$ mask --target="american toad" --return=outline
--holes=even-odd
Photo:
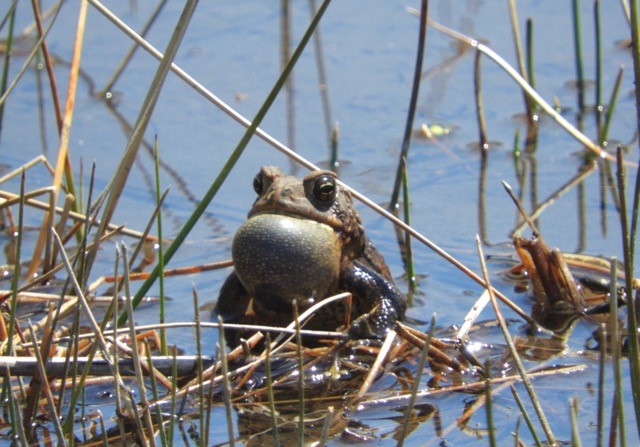
[[[326,297],[341,292],[352,292],[351,320],[356,323],[348,329],[352,337],[375,338],[384,336],[396,321],[405,318],[406,299],[395,286],[382,256],[365,234],[361,220],[353,205],[350,193],[337,183],[335,173],[328,171],[313,172],[301,179],[284,175],[277,167],[265,166],[256,177],[253,185],[258,197],[248,215],[247,221],[241,225],[234,237],[232,248],[234,270],[222,286],[215,311],[228,323],[253,323],[284,327],[293,320],[292,302],[296,301],[300,312]],[[338,302],[321,308],[305,326],[306,329],[335,330],[346,321],[346,303]]]

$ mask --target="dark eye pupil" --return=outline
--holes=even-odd
[[[263,181],[262,176],[259,174],[254,177],[253,184],[254,191],[259,195],[262,193],[263,189]]]
[[[316,180],[313,191],[314,195],[319,201],[323,202],[327,202],[331,201],[335,197],[336,191],[335,179],[332,177],[327,175],[323,175]]]

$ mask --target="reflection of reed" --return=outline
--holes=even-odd
[[[316,65],[318,73],[319,88],[325,127],[325,131],[328,147],[330,151],[334,145],[334,133],[337,137],[337,124],[334,124],[332,116],[328,79],[326,71],[324,53],[322,42],[320,26],[315,31],[313,38],[314,44],[314,52],[316,60]],[[311,18],[316,14],[317,9],[315,0],[309,0],[309,7]],[[332,162],[330,169],[336,168],[336,162]]]
[[[554,191],[529,213],[530,216],[535,222],[543,211],[551,205],[558,199],[571,190],[577,185],[581,183],[592,173],[596,170],[597,165],[594,163],[582,169],[573,177]],[[527,224],[523,221],[517,225],[509,236],[513,237],[520,234]],[[524,184],[520,184],[521,191],[527,190]],[[526,157],[528,161],[535,160],[535,156]],[[522,164],[526,162],[521,159]],[[532,168],[535,169],[535,163]]]
[[[477,120],[479,135],[480,163],[478,195],[478,215],[479,237],[483,244],[490,245],[487,239],[486,216],[486,207],[485,192],[488,151],[488,143],[482,96],[481,61],[481,57],[482,53],[476,51],[474,61],[474,88]]]

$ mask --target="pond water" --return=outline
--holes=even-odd
[[[509,235],[517,223],[517,210],[499,182],[504,180],[523,196],[526,209],[545,200],[580,171],[585,161],[581,145],[548,117],[541,117],[537,151],[514,161],[513,141],[517,132],[523,141],[526,130],[522,93],[512,79],[485,56],[482,60],[482,85],[489,144],[486,166],[481,165],[474,95],[474,52],[431,27],[427,33],[424,69],[414,126],[440,124],[451,131],[436,142],[414,137],[407,162],[413,227],[474,270],[480,271],[474,238],[481,233],[487,254],[513,256]],[[407,116],[416,52],[418,19],[405,8],[419,8],[419,3],[376,0],[333,1],[320,24],[332,124],[339,123],[340,178],[380,205],[389,201]],[[174,62],[249,120],[255,115],[280,73],[281,3],[248,0],[241,2],[200,2]],[[163,210],[163,234],[170,239],[180,230],[245,131],[176,76],[169,73],[146,134],[148,143],[158,137],[162,188],[171,188]],[[76,176],[82,164],[85,185],[92,162],[96,165],[95,188],[100,192],[112,176],[129,138],[114,111],[90,93],[105,86],[132,42],[90,5],[81,64],[84,75],[78,87],[69,151]],[[168,267],[196,265],[229,259],[232,236],[255,199],[252,182],[261,165],[272,164],[300,177],[308,172],[255,136],[206,212]],[[563,251],[622,258],[619,220],[608,190],[603,205],[599,171],[594,172],[577,188],[570,189],[541,215],[538,224],[548,244]],[[517,4],[522,33],[525,19],[532,18],[536,90],[548,101],[558,100],[568,120],[575,124],[577,100],[571,4],[530,0]],[[316,56],[310,43],[293,73],[294,137],[288,136],[287,100],[282,92],[259,127],[309,160],[324,165],[330,157],[320,92]],[[534,381],[558,439],[569,440],[569,398],[579,398],[581,437],[587,446],[595,443],[596,397],[589,387],[597,381],[597,361],[582,351],[595,326],[580,322],[562,356],[544,364],[587,364],[586,371],[566,377],[553,376]],[[29,69],[7,101],[0,142],[0,163],[13,169],[43,153],[55,164],[58,139],[44,71],[44,133],[38,123],[38,76]],[[435,312],[440,328],[460,323],[483,289],[423,245],[415,243],[414,251],[420,294],[409,315],[427,322]],[[511,63],[516,63],[507,2],[433,0],[428,7],[433,20],[485,43]],[[155,202],[153,156],[142,148],[112,221],[142,231],[153,211]],[[139,49],[110,92],[116,110],[126,122],[133,124],[158,64],[157,60]],[[229,269],[165,280],[169,321],[193,321],[192,287],[197,289],[201,304],[215,300]],[[630,35],[622,10],[618,4],[601,8],[603,98],[609,98],[619,67],[631,64],[630,52],[620,43]],[[58,59],[56,73],[59,91],[65,93],[78,11],[76,2],[65,2],[46,42]],[[357,204],[369,236],[383,253],[402,291],[408,289],[392,225],[363,205]],[[631,68],[623,74],[621,89],[610,131],[611,140],[629,145],[634,139],[636,124]],[[428,421],[412,432],[405,445],[488,445],[478,434],[450,428],[441,436]],[[594,105],[595,50],[592,4],[584,1],[580,6],[587,106]],[[507,390],[497,395],[494,402],[500,444],[510,442],[520,414]],[[181,12],[182,2],[167,2],[146,38],[162,52]],[[105,1],[105,5],[132,28],[140,31],[156,3]],[[453,394],[434,399],[443,428],[454,426],[469,396]],[[357,417],[383,439],[382,445],[392,445],[390,415],[365,410]],[[310,17],[308,2],[291,2],[291,47],[295,46],[307,26]],[[105,243],[92,273],[94,277],[113,273],[115,247]],[[526,310],[531,304],[497,274],[504,265],[490,265],[496,285]],[[195,339],[191,331],[170,331],[170,341],[188,353],[195,353]],[[27,190],[49,185],[52,177],[40,165],[27,172]],[[137,312],[136,323],[156,323],[158,309],[151,306]],[[15,29],[27,26],[33,20],[29,6],[20,4]],[[584,134],[595,139],[595,115],[589,111],[583,118]],[[216,442],[224,442],[226,434],[221,411],[213,435]],[[627,417],[627,432],[631,445],[637,442],[635,420]],[[469,426],[480,429],[486,425],[484,411],[477,412]],[[34,211],[25,216],[27,225],[39,225],[42,215]],[[212,331],[204,350],[213,355],[217,336]],[[19,54],[10,63],[14,75],[25,58]],[[35,232],[25,235],[26,253],[35,242]],[[484,207],[480,208],[480,180],[484,168]],[[18,180],[11,180],[2,189],[18,192]],[[627,159],[637,160],[635,142]],[[525,165],[526,172],[522,183],[517,172]],[[529,444],[530,438],[523,424],[521,435]],[[488,308],[480,319],[494,319]]]

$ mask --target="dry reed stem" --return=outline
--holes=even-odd
[[[70,211],[67,216],[76,222],[77,220],[79,224],[83,224],[88,221],[90,225],[98,225],[102,222],[99,219],[89,218],[84,214]],[[120,233],[131,237],[138,238],[142,238],[142,233],[138,231],[126,228],[122,225],[110,224],[106,228],[111,231],[118,229]],[[0,198],[10,202],[11,205],[16,204],[20,200],[18,195],[4,190],[0,190]],[[48,212],[51,208],[47,203],[27,198],[25,204]],[[36,191],[40,194],[45,191],[53,190],[50,185],[49,187],[41,188],[33,192],[25,194],[26,197],[32,197]],[[65,212],[63,207],[56,207],[54,212],[58,214],[62,214]],[[157,241],[156,237],[150,235],[147,238],[148,240]],[[6,202],[0,202],[0,207],[3,207]]]
[[[499,324],[516,368],[522,377],[523,383],[529,395],[532,404],[535,410],[541,425],[550,445],[556,445],[556,439],[547,420],[539,400],[534,390],[531,380],[526,371],[515,346],[513,340],[508,331],[507,325],[493,293],[493,289],[488,288],[492,305],[496,314]],[[489,277],[485,262],[481,244],[479,238],[477,238],[477,248],[482,269],[485,279],[489,284]]]
[[[61,254],[62,260],[71,281],[71,283],[78,297],[78,300],[85,313],[85,315],[94,334],[95,335],[103,356],[106,361],[113,365],[113,362],[109,354],[108,346],[99,326],[92,313],[90,307],[78,282],[69,260],[62,246],[62,243],[58,235],[52,227],[51,229],[54,241],[57,244]]]
[[[35,341],[34,352],[36,360],[37,370],[32,379],[32,385],[35,381],[38,385],[36,385],[37,391],[30,386],[30,390],[35,392],[34,399],[38,397],[39,392],[41,387],[44,393],[50,413],[49,420],[53,422],[54,427],[59,443],[63,443],[64,438],[61,425],[60,424],[60,419],[57,412],[48,377],[47,377],[43,361],[43,357],[37,344],[37,340],[35,331],[30,321],[28,326],[31,339]],[[31,420],[34,414],[27,420]]]
[[[110,91],[132,58],[138,46],[134,44],[127,52],[112,76],[106,84],[104,88],[97,95],[103,96]],[[161,0],[156,6],[156,7],[145,24],[144,24],[140,33],[141,36],[145,36],[157,18],[167,2],[167,0]]]
[[[394,330],[390,330],[388,333],[382,346],[362,385],[355,397],[350,404],[354,405],[364,397],[380,372],[384,362],[396,338],[397,334]]]
[[[216,270],[233,266],[233,260],[226,260],[217,262],[204,264],[193,266],[180,267],[163,270],[163,275],[166,277],[186,275]],[[129,277],[129,281],[135,281],[147,279],[151,273],[148,272],[142,272],[138,273],[131,273]],[[104,276],[99,279],[102,283],[111,283],[122,280],[122,274],[117,278],[110,276]]]
[[[54,108],[58,133],[61,134],[63,127],[63,118],[60,105],[57,84],[53,68],[53,64],[48,49],[45,38],[46,34],[43,27],[39,4],[38,0],[32,0],[32,6],[34,13],[35,22],[39,36],[42,41],[41,46],[42,54],[50,83],[51,92]]]
[[[54,191],[54,188],[51,186],[45,186],[47,187],[38,188],[29,192],[25,192],[21,197],[24,198],[25,202],[29,199],[43,195],[48,195],[50,201]],[[13,198],[10,200],[0,202],[0,210],[19,203],[21,199],[22,200],[20,196],[13,194]],[[42,202],[46,209],[50,209],[50,203],[48,204]]]
[[[545,209],[552,205],[555,201],[561,197],[575,186],[581,183],[591,174],[596,171],[598,165],[595,163],[590,163],[587,169],[581,171],[575,176],[561,186],[540,203],[537,206],[535,210],[531,213],[529,213],[530,219],[535,220],[540,216]],[[528,224],[525,220],[511,232],[510,237],[512,238],[517,235],[519,235]]]
[[[499,55],[489,47],[481,43],[476,40],[444,26],[428,18],[428,23],[434,28],[439,31],[474,48],[490,57],[494,61],[516,82],[525,93],[533,100],[556,122],[575,139],[600,158],[615,162],[615,156],[608,153],[595,143],[569,122],[540,96],[535,89],[532,88],[524,78]],[[414,15],[419,15],[417,11],[412,8],[408,8],[409,12]],[[627,166],[638,168],[638,164],[625,162]]]
[[[135,328],[133,316],[133,308],[131,300],[130,285],[128,278],[129,270],[127,258],[127,249],[125,244],[122,243],[115,249],[120,251],[123,266],[125,305],[126,312],[129,314],[128,325],[130,342],[132,346],[129,352],[133,360],[135,375],[139,393],[140,406],[143,413],[142,417],[146,429],[145,433],[152,447],[156,445],[151,415],[146,394],[146,387],[143,375],[143,367],[141,359],[139,355]]]
[[[262,336],[261,332],[282,332],[295,334],[295,330],[291,329],[269,326],[230,324],[223,324],[226,329],[238,329],[257,332],[245,341],[251,349],[257,344]],[[136,331],[147,331],[157,329],[172,329],[195,328],[195,322],[173,322],[160,324],[140,325],[136,326]],[[304,336],[310,336],[320,338],[329,338],[342,339],[344,336],[343,332],[306,330],[302,329],[300,333]],[[128,329],[120,328],[115,331],[111,330],[102,330],[103,335],[107,337],[116,334],[120,334],[128,331]],[[218,323],[210,322],[200,322],[201,328],[218,328]],[[91,333],[78,334],[78,340],[90,339],[95,336]],[[70,338],[65,336],[54,339],[56,343],[68,342]],[[17,345],[24,348],[28,348],[32,345],[26,341]],[[101,302],[105,301],[106,297],[97,297]],[[243,351],[240,345],[231,352],[238,350]],[[92,303],[96,301],[96,299],[92,299]],[[259,338],[254,341],[254,337]]]
[[[463,323],[457,333],[456,336],[457,339],[462,340],[466,338],[471,328],[483,310],[490,301],[489,291],[485,290],[476,301],[470,310],[468,311],[463,320]]]
[[[221,366],[220,362],[218,362],[202,372],[202,380],[209,380]],[[247,345],[251,348],[255,347],[258,343],[262,340],[263,336],[261,332],[256,332],[246,341]],[[240,357],[243,353],[243,346],[239,346],[227,353],[227,360],[232,361]],[[197,385],[197,378],[194,378],[185,385],[185,387],[191,387]]]
[[[60,136],[57,161],[55,166],[52,184],[54,188],[52,202],[57,204],[57,196],[65,170],[68,170],[68,147],[75,103],[76,93],[82,48],[84,39],[84,34],[88,4],[86,0],[81,0],[80,4],[76,34],[73,51],[70,70],[65,109]],[[42,226],[27,273],[27,277],[33,277],[38,270],[41,260],[41,255],[45,244],[49,236],[49,231],[50,211],[46,211]]]
[[[38,51],[46,36],[52,27],[55,21],[55,18],[45,31],[43,35],[41,35],[37,41],[29,54],[26,58],[22,66],[18,72],[17,72],[12,81],[0,97],[0,105],[3,105],[26,71],[31,65],[31,62],[36,55]],[[62,1],[59,1],[57,5],[58,6],[55,11],[56,16],[59,11],[61,6]]]
[[[460,385],[445,386],[440,388],[422,390],[417,393],[417,398],[428,398],[448,393],[457,392],[478,392],[483,390],[485,386],[484,379],[476,382],[467,383]],[[560,366],[550,370],[534,371],[528,372],[529,378],[538,378],[559,375],[578,374],[587,370],[588,365],[584,364],[575,365]],[[387,397],[362,401],[359,405],[363,410],[380,405],[388,405],[399,406],[404,404],[411,396],[408,394],[401,394],[391,397]],[[493,384],[506,382],[511,383],[522,381],[522,377],[518,372],[512,375],[497,377],[491,379]]]
[[[16,293],[20,293],[25,291],[34,286],[52,278],[54,274],[66,267],[62,261],[46,273],[39,276],[33,280],[21,286],[16,289]],[[121,228],[120,228],[104,235],[101,239],[101,241],[107,240],[114,236],[115,234],[119,233]],[[10,297],[13,292],[12,290],[4,295],[0,295],[0,303],[1,303]],[[77,252],[68,259],[74,260],[78,254]],[[91,248],[92,244],[88,244],[87,249]]]
[[[19,167],[12,171],[0,177],[0,184],[1,184],[17,176],[22,174],[23,170],[25,171],[38,164],[38,163],[42,163],[49,172],[53,175],[54,170],[50,163],[44,155],[40,155],[25,163]]]

